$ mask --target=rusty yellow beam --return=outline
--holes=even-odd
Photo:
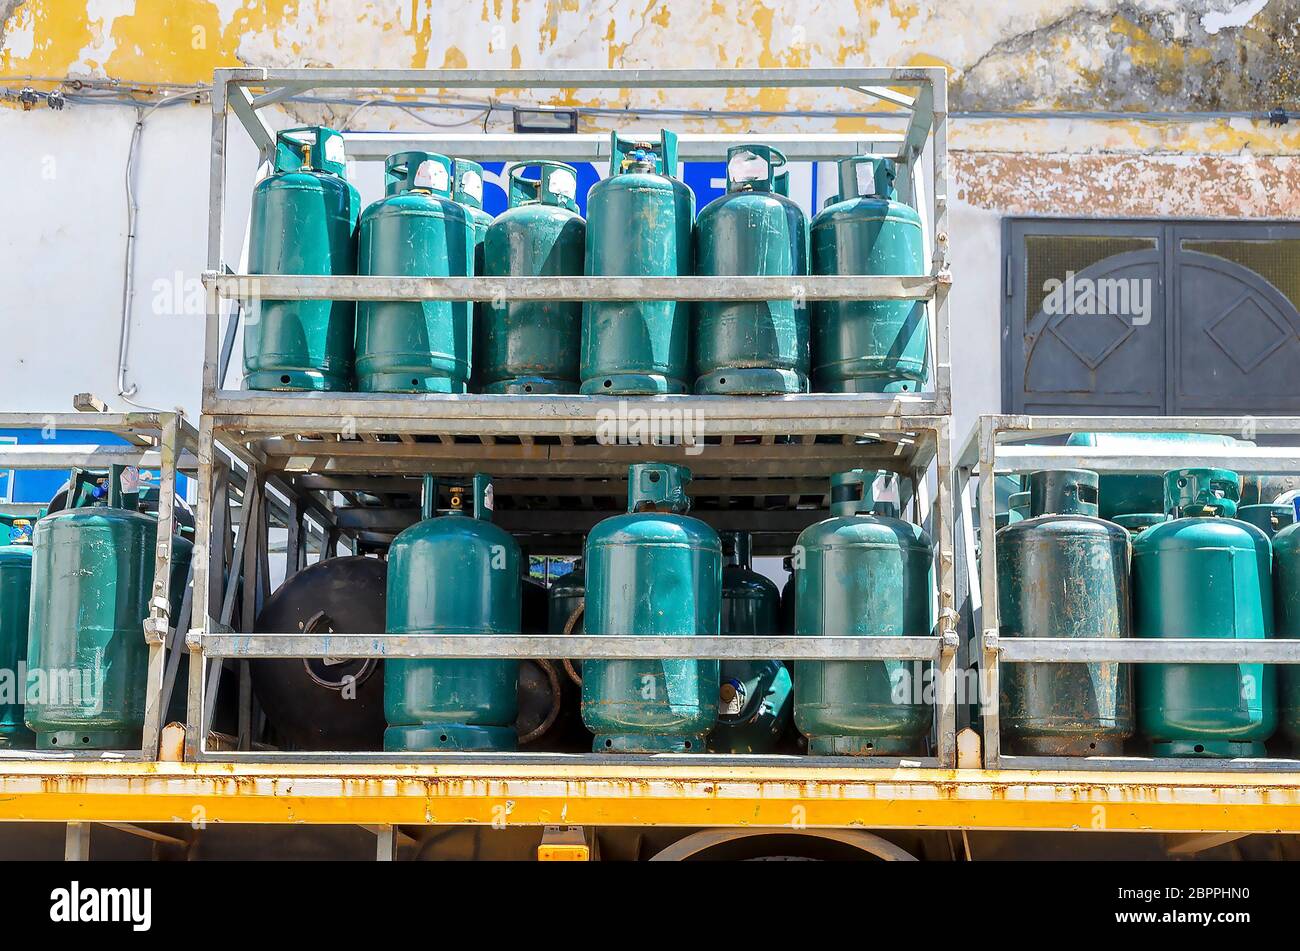
[[[294,823],[388,825],[450,824],[836,827],[1188,832],[1300,832],[1300,775],[1256,773],[1084,772],[998,772],[977,770],[662,766],[501,766],[158,763],[39,763],[0,764],[0,820],[156,823]]]

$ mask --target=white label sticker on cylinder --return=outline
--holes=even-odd
[[[492,511],[494,507],[494,490],[492,484],[488,483],[484,489],[482,500],[483,508],[488,511]]]
[[[857,196],[871,196],[876,195],[876,184],[875,165],[870,162],[860,162],[855,167]]]
[[[127,494],[139,492],[140,487],[140,472],[138,468],[133,466],[127,466],[121,472],[119,482],[121,492]]]
[[[460,190],[481,204],[483,191],[483,184],[481,175],[477,172],[471,170],[464,173],[460,178]]]
[[[769,175],[767,160],[751,151],[746,150],[734,153],[730,158],[728,164],[728,176],[731,181],[739,183],[757,181],[766,181]]]
[[[340,136],[329,136],[325,142],[325,160],[330,163],[345,164],[345,147],[343,138]]]
[[[555,195],[576,201],[576,193],[577,185],[575,175],[567,169],[553,169],[549,177],[549,189]]]
[[[426,160],[419,165],[413,180],[414,187],[424,188],[444,193],[449,192],[449,174],[446,166],[439,162],[432,160]]]

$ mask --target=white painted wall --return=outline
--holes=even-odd
[[[1002,412],[1001,351],[1002,293],[1001,282],[1003,263],[1002,234],[1002,216],[999,212],[974,207],[961,201],[949,201],[953,287],[949,306],[952,343],[953,435],[955,452],[961,448],[980,414]]]
[[[7,210],[0,237],[0,321],[8,345],[0,355],[0,409],[7,411],[69,411],[75,392],[94,392],[115,408],[132,408],[118,393],[117,362],[127,225],[125,167],[136,111],[130,108],[70,107],[62,112],[0,110],[0,138],[5,172],[0,177],[0,206]],[[198,414],[202,355],[202,301],[191,292],[190,311],[176,307],[173,286],[179,273],[193,291],[206,258],[209,108],[182,104],[157,110],[146,120],[136,173],[138,203],[135,292],[131,315],[127,386],[137,386],[134,402],[154,408],[183,407],[192,417]],[[252,145],[241,142],[231,146],[230,179],[232,227],[227,254],[237,256],[256,157]]]

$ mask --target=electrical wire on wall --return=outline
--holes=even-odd
[[[8,85],[0,88],[0,96],[30,105],[55,95],[61,103],[143,106],[161,104],[209,93],[210,87],[205,84],[184,85],[159,83],[129,85],[110,80],[60,79],[52,77],[24,76],[7,78],[8,83],[63,84],[50,93]],[[1154,121],[1185,122],[1245,119],[1277,125],[1300,119],[1300,111],[1279,106],[1265,111],[1228,111],[1026,110],[949,110],[948,117],[954,119],[978,119],[1033,120],[1072,119],[1102,121]],[[469,125],[496,112],[511,113],[517,108],[528,109],[538,108],[538,104],[450,97],[398,100],[382,97],[363,98],[301,94],[278,100],[287,103],[355,107],[348,122],[364,107],[396,108],[431,126],[444,126],[415,113],[416,108],[475,112],[472,118],[444,125],[451,128]],[[758,118],[860,118],[901,119],[908,114],[903,110],[850,110],[678,109],[663,107],[613,106],[609,107],[563,106],[583,117],[657,117],[735,119]],[[157,102],[150,97],[163,90],[182,90]]]
[[[148,106],[136,105],[137,120],[132,130],[125,167],[124,179],[127,210],[127,232],[124,252],[117,377],[117,394],[125,403],[140,409],[155,409],[132,400],[139,388],[128,381],[131,317],[134,298],[134,274],[136,227],[139,209],[135,186],[135,174],[145,121],[158,109],[168,104],[185,100],[195,101],[196,92],[188,91],[167,96]]]

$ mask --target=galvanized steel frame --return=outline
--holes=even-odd
[[[209,289],[203,384],[203,412],[218,414],[238,413],[230,401],[247,395],[222,389],[220,299],[238,299],[253,289],[279,299],[429,299],[454,300],[597,299],[763,300],[776,298],[827,299],[916,299],[930,301],[932,391],[919,400],[872,394],[857,397],[880,416],[949,414],[950,410],[949,261],[947,194],[947,75],[942,67],[900,68],[615,70],[461,70],[221,69],[213,72],[208,251],[204,283]],[[318,88],[389,89],[633,89],[836,88],[849,90],[898,107],[903,134],[794,133],[780,136],[790,161],[836,158],[865,151],[888,155],[900,163],[900,193],[910,198],[929,225],[926,234],[931,273],[921,278],[907,276],[777,278],[485,278],[448,279],[261,277],[233,272],[224,262],[225,177],[228,116],[233,112],[266,161],[274,147],[274,135],[258,111],[300,93]],[[606,138],[596,135],[503,135],[343,133],[353,159],[378,160],[400,149],[426,147],[476,159],[518,160],[521,146],[572,160],[598,160],[609,151]],[[729,135],[682,135],[678,153],[684,158],[723,157],[728,146],[746,137]],[[931,144],[931,175],[918,175],[927,142]],[[916,90],[909,97],[891,86]]]
[[[116,464],[159,470],[158,539],[170,540],[174,530],[174,509],[177,471],[197,472],[198,434],[178,412],[143,412],[121,413],[78,412],[74,413],[0,413],[0,428],[28,429],[45,431],[74,430],[112,432],[134,445],[79,445],[51,443],[23,445],[0,445],[0,469],[106,468]],[[181,619],[170,618],[170,589],[172,554],[171,541],[160,541],[155,550],[152,587],[141,635],[148,646],[146,702],[141,747],[136,750],[110,751],[60,751],[0,750],[0,764],[20,760],[152,760],[157,758],[165,705],[164,690],[168,653],[181,647]]]
[[[1001,753],[999,718],[1000,670],[1003,663],[1083,662],[1164,663],[1245,663],[1300,664],[1300,640],[1237,641],[1205,638],[1135,639],[1001,638],[998,618],[995,510],[995,479],[986,475],[1022,473],[1040,469],[1084,468],[1102,473],[1163,472],[1176,468],[1217,465],[1245,474],[1300,474],[1300,447],[1197,446],[1194,452],[1179,452],[1165,445],[1116,452],[1097,447],[1007,445],[1004,440],[1054,437],[1077,432],[1163,432],[1220,433],[1240,438],[1261,435],[1300,436],[1300,417],[1266,416],[1179,417],[983,415],[972,430],[955,462],[955,492],[959,499],[960,532],[976,640],[969,649],[978,661],[984,766],[989,769],[1298,771],[1300,759],[1281,758],[1218,760],[1184,758],[1008,756]],[[978,573],[974,527],[978,520],[980,553]],[[979,496],[976,502],[971,486],[977,475]]]
[[[629,400],[635,407],[700,413],[706,437],[717,437],[744,467],[747,450],[735,446],[737,437],[756,436],[761,447],[792,437],[803,447],[826,435],[841,437],[846,453],[866,457],[856,464],[901,471],[918,489],[913,511],[928,514],[936,544],[938,622],[933,637],[704,639],[690,649],[697,656],[781,656],[812,659],[843,649],[863,657],[912,657],[937,661],[937,756],[916,761],[955,764],[955,666],[951,483],[946,71],[940,68],[776,70],[217,70],[213,81],[208,268],[203,277],[209,292],[201,420],[198,530],[207,552],[195,581],[187,758],[243,760],[249,754],[206,750],[208,697],[204,658],[333,654],[341,644],[378,656],[535,656],[541,645],[525,637],[440,639],[370,638],[252,636],[232,630],[230,594],[242,567],[258,573],[257,545],[242,546],[224,592],[218,582],[229,536],[218,538],[217,506],[231,503],[230,488],[219,484],[218,456],[225,452],[247,465],[252,499],[263,479],[282,478],[292,493],[292,444],[280,436],[337,432],[343,419],[361,440],[399,439],[401,452],[336,444],[304,447],[304,472],[366,472],[383,452],[407,458],[379,466],[381,472],[431,469],[417,436],[478,436],[487,447],[503,436],[526,446],[539,437],[557,437],[566,447],[595,434],[603,415],[624,401],[608,397],[380,396],[376,395],[225,392],[220,302],[253,294],[284,298],[504,300],[535,299],[893,299],[930,301],[932,392],[890,395],[808,394],[782,398],[664,397]],[[266,160],[275,138],[257,110],[307,90],[323,88],[621,89],[626,88],[846,88],[901,108],[902,134],[777,134],[790,161],[820,160],[867,152],[892,156],[900,163],[900,190],[930,223],[925,236],[931,272],[923,276],[768,278],[479,278],[457,279],[258,277],[233,272],[223,261],[227,117],[233,112]],[[588,162],[609,154],[606,135],[497,135],[345,133],[349,153],[354,159],[381,160],[393,151],[424,147],[478,159],[518,159],[525,148],[530,156]],[[685,638],[592,639],[566,642],[565,656],[680,656]],[[678,154],[685,159],[719,158],[742,136],[682,134]],[[577,450],[585,460],[621,460],[627,447],[582,445]],[[296,517],[312,505],[329,517],[328,495],[305,492],[293,503]],[[897,442],[892,458],[853,448],[863,437]],[[465,762],[465,754],[404,754],[406,759]],[[927,141],[931,143],[930,176],[918,173]],[[932,503],[924,498],[931,465],[936,489]],[[349,754],[324,754],[306,758],[338,762]],[[897,765],[899,757],[854,761]],[[258,753],[255,758],[292,759],[294,755]],[[455,444],[455,451],[473,458],[476,449]],[[915,89],[911,97],[888,87]]]
[[[916,487],[912,512],[919,522],[928,516],[935,541],[937,618],[932,635],[909,637],[648,637],[438,636],[360,635],[348,632],[306,635],[300,632],[246,633],[252,619],[246,612],[242,632],[233,625],[233,593],[242,573],[246,589],[263,584],[264,534],[242,531],[231,553],[229,536],[215,516],[222,499],[211,464],[216,452],[227,451],[249,466],[248,486],[257,487],[271,468],[255,443],[244,443],[249,431],[268,428],[265,419],[251,416],[229,418],[204,415],[200,425],[199,528],[208,556],[195,578],[193,629],[186,639],[191,652],[186,759],[228,762],[486,762],[483,754],[435,753],[302,753],[250,752],[250,737],[241,736],[241,750],[207,748],[213,686],[206,664],[219,658],[235,659],[337,656],[519,659],[546,656],[581,658],[666,658],[671,657],[829,659],[905,659],[934,662],[935,755],[930,757],[867,757],[853,760],[861,765],[955,765],[957,639],[954,632],[951,474],[948,417],[907,418],[907,432],[915,434],[914,451],[900,466]],[[399,423],[401,433],[438,433],[437,420],[367,416],[355,421],[359,432],[388,431]],[[561,764],[568,762],[631,762],[626,756],[510,753],[487,758]],[[328,432],[338,419],[327,415],[294,417],[279,423],[306,432]],[[576,425],[571,416],[556,420],[543,416],[535,422],[543,434],[560,434]],[[746,757],[747,761],[786,763],[789,757]],[[782,421],[759,416],[756,425],[780,428]],[[931,501],[925,486],[932,466],[936,491]],[[223,584],[215,583],[228,560],[234,566]],[[293,509],[299,519],[311,500],[303,497]],[[245,503],[255,514],[242,519],[245,526],[256,521],[256,504]],[[577,426],[595,426],[595,418],[585,413]],[[464,419],[444,424],[463,429]],[[837,760],[810,760],[829,765]]]

